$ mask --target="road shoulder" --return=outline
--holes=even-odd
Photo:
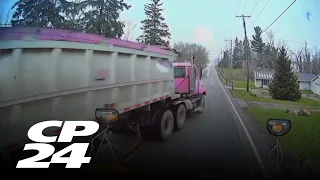
[[[236,98],[232,95],[232,91],[230,88],[226,88],[223,84],[224,80],[217,71],[218,78],[222,84],[222,86],[226,91],[231,101],[241,117],[251,136],[257,148],[262,159],[264,159],[271,149],[269,146],[275,144],[275,137],[271,136],[263,126],[255,118],[248,108],[251,104],[248,104],[244,101]],[[275,154],[269,158],[266,162],[265,166],[267,169],[269,177],[275,177],[279,178],[280,176],[286,178],[311,177],[309,178],[315,177],[320,175],[318,173],[310,170],[310,167],[303,166],[295,159],[293,154],[286,152],[284,159],[284,164],[280,172],[281,176],[276,174],[276,158]],[[245,138],[244,139],[245,142]]]

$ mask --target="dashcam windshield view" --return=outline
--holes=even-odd
[[[115,0],[1,0],[0,20],[0,164],[5,173],[35,177],[50,171],[52,175],[88,175],[141,177],[182,178],[270,179],[279,178],[320,178],[320,41],[318,37],[320,29],[319,0]]]

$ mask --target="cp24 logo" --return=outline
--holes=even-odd
[[[16,168],[49,168],[50,163],[66,163],[66,168],[80,168],[83,163],[90,163],[91,157],[85,157],[87,150],[89,146],[89,143],[74,143],[63,149],[55,153],[55,146],[46,143],[52,143],[56,142],[60,143],[67,142],[71,142],[74,136],[88,136],[93,134],[97,132],[99,128],[99,123],[92,121],[65,121],[51,120],[38,123],[34,125],[29,129],[28,134],[28,138],[37,143],[29,143],[25,145],[23,150],[37,150],[38,154],[32,157],[18,161]],[[63,127],[59,136],[43,136],[43,130],[49,127]],[[37,162],[51,156],[52,154],[51,162]],[[85,127],[81,131],[75,129],[79,126]],[[70,157],[61,157],[70,152],[71,152]]]

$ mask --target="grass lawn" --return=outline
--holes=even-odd
[[[229,69],[223,68],[223,73],[222,73],[224,77],[228,79],[232,79],[231,72],[232,72],[233,78],[235,80],[244,80],[244,79],[246,75],[246,70],[244,69],[231,69],[233,70]]]
[[[285,110],[268,108],[256,107],[250,106],[249,108],[257,120],[264,126],[269,118],[279,118],[290,119],[292,122],[292,128],[290,132],[286,135],[280,138],[281,142],[282,142],[285,149],[288,149],[295,154],[301,159],[305,159],[305,164],[312,165],[320,165],[320,112],[313,112],[311,116],[297,116],[293,114],[288,114],[283,111]]]
[[[304,94],[312,94],[314,93],[310,90],[302,90],[300,91]]]
[[[245,90],[241,90],[235,89],[233,91],[233,95],[237,98],[239,99],[255,101],[260,102],[274,103],[283,104],[299,105],[304,106],[309,106],[320,107],[320,102],[310,99],[302,97],[300,100],[296,101],[277,100],[271,99],[273,98],[261,97],[257,97],[253,96]]]
[[[233,79],[235,81],[234,86],[235,87],[242,88],[246,88],[247,84],[246,83],[245,76],[246,78],[246,73],[247,73],[245,69],[233,69],[231,72],[231,69],[226,69],[224,68],[222,73],[225,78],[229,80],[228,81]],[[257,88],[254,85],[254,81],[250,81],[250,88]],[[231,87],[231,84],[230,85]]]
[[[246,88],[247,86],[247,81],[243,80],[235,80],[234,87],[242,88]],[[254,81],[251,81],[249,85],[251,89],[255,89],[256,88],[254,84]]]

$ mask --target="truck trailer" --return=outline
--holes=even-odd
[[[59,29],[19,27],[0,28],[0,140],[1,154],[6,154],[19,149],[23,149],[24,144],[28,142],[27,133],[29,128],[36,123],[49,120],[71,121],[76,120],[95,120],[94,113],[96,108],[109,108],[116,109],[120,115],[118,120],[114,124],[114,130],[124,125],[146,127],[161,140],[169,140],[173,131],[182,129],[188,112],[203,112],[206,98],[206,90],[202,81],[202,69],[194,64],[194,57],[190,57],[190,62],[174,62],[180,56],[176,50],[165,47],[154,46],[105,37],[98,35]],[[56,132],[60,129],[51,129],[50,133]]]

